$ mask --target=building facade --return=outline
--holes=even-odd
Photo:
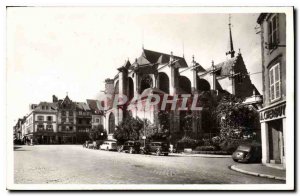
[[[257,21],[260,26],[262,56],[263,96],[263,107],[260,111],[261,132],[262,144],[262,162],[267,165],[272,164],[277,164],[285,168],[285,159],[286,117],[285,109],[286,111],[286,18],[285,14],[275,13],[261,13]]]
[[[76,134],[77,128],[76,124],[77,122],[77,118],[76,103],[75,103],[67,96],[62,100],[58,100],[54,95],[53,99],[54,98],[53,102],[57,104],[57,120],[58,118],[57,125],[57,131],[58,129],[57,140],[58,144],[67,144],[76,143]]]
[[[90,99],[88,99],[86,100],[91,112],[92,119],[91,120],[91,127],[92,129],[96,129],[99,126],[103,126],[104,119],[104,115],[103,111],[99,106],[99,104],[102,104],[99,101]]]
[[[24,125],[24,136],[28,139],[32,141],[37,144],[52,144],[56,143],[57,122],[57,118],[56,111],[57,109],[55,104],[47,102],[41,102],[38,104],[34,104],[30,105],[30,113],[26,117]]]
[[[103,111],[97,104],[96,100],[93,100],[92,109],[89,106],[89,104],[82,102],[74,102],[67,96],[63,99],[58,99],[54,94],[51,102],[41,102],[38,104],[31,104],[30,107],[29,114],[19,119],[14,127],[14,139],[19,141],[20,140],[24,142],[29,140],[36,144],[69,144],[82,143],[88,138],[88,134],[91,130],[93,126],[103,125]]]

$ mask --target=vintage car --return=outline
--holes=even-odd
[[[164,154],[162,155],[168,156],[169,152],[169,148],[170,146],[168,142],[165,142],[158,141],[154,142],[150,142],[149,144],[146,144],[146,146],[141,148],[141,154],[151,154],[153,153],[158,156]]]
[[[141,143],[138,141],[127,141],[123,144],[125,145],[120,146],[118,150],[118,152],[124,152],[132,154],[137,153],[141,152],[140,151]]]
[[[262,157],[262,152],[261,145],[257,144],[243,144],[239,146],[238,147],[234,153],[233,151],[232,157],[235,162],[247,163],[251,163],[260,162]]]
[[[100,145],[100,150],[115,151],[117,150],[117,143],[115,141],[111,141],[107,140],[108,141],[104,141],[102,145]]]

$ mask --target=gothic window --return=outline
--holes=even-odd
[[[210,86],[209,82],[204,79],[201,79],[197,77],[197,90],[202,91],[209,91],[211,87]]]
[[[112,112],[109,116],[109,132],[110,134],[114,133],[115,129],[115,117],[113,113]]]
[[[130,76],[128,79],[128,92],[129,90],[128,95],[128,99],[131,100],[134,96],[134,85],[133,80]]]
[[[158,78],[158,88],[168,94],[170,93],[169,90],[169,78],[167,74],[163,73],[159,73]]]
[[[140,93],[142,93],[145,89],[149,88],[152,88],[153,86],[153,81],[150,75],[147,75],[143,76],[143,77],[141,81],[141,86],[140,90],[141,88]]]
[[[179,81],[179,86],[184,93],[192,94],[191,93],[191,84],[190,80],[186,77],[184,76],[180,76]]]

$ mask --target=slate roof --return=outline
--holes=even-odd
[[[76,102],[76,108],[82,110],[86,111],[91,109],[90,108],[88,104],[84,102]]]
[[[57,109],[58,105],[56,103],[46,102],[40,102],[37,106],[37,107],[33,109],[33,111],[38,112],[39,112],[52,111],[50,110],[55,111]],[[42,109],[42,106],[48,106],[49,108],[48,110],[44,109]]]
[[[236,64],[238,56],[235,57],[222,62],[215,65],[215,70],[216,70],[220,71],[216,74],[219,76],[226,76],[230,75],[230,72],[233,66]],[[207,70],[208,72],[212,71],[213,68],[211,67],[208,69]]]
[[[100,109],[98,104],[100,104],[100,102],[96,100],[88,99],[86,100],[89,107],[95,114],[103,114],[103,111]],[[103,108],[103,105],[102,106]]]
[[[148,65],[163,64],[168,63],[170,60],[170,54],[167,54],[159,52],[143,49],[143,51],[140,57],[138,58],[137,59],[135,63],[133,63],[133,66],[136,66],[136,64],[141,65]],[[173,55],[173,58],[178,61],[175,64],[175,66],[180,67],[188,67],[188,66],[184,58],[182,57],[177,56]]]

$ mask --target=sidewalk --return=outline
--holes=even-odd
[[[286,171],[284,170],[268,167],[261,164],[238,164],[236,165],[229,166],[232,170],[246,174],[262,177],[271,178],[279,180],[286,180]]]
[[[189,157],[198,157],[213,158],[229,158],[232,156],[230,155],[223,155],[207,154],[195,154],[179,153],[171,153],[168,155],[172,156],[176,156]]]

